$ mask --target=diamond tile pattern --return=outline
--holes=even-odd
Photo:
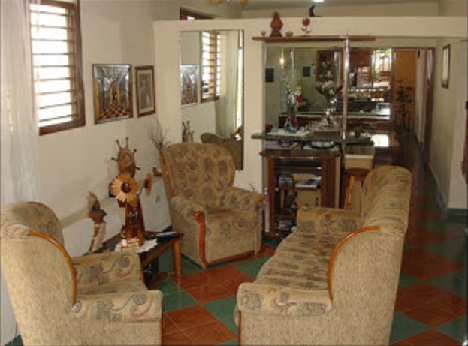
[[[429,169],[423,165],[413,134],[400,138],[401,147],[406,151],[404,157],[415,160],[403,163],[413,174],[414,183],[410,214],[410,225],[407,233],[402,264],[400,282],[396,300],[393,326],[390,341],[390,345],[461,345],[467,339],[467,300],[466,296],[467,270],[466,221],[457,222],[446,219],[437,202],[437,188]],[[233,314],[236,301],[236,292],[240,283],[252,281],[263,264],[274,252],[275,242],[265,242],[262,251],[258,255],[228,263],[221,264],[204,271],[189,260],[183,259],[184,276],[178,280],[169,278],[158,287],[164,292],[163,339],[164,345],[237,345],[237,328],[234,323]],[[10,344],[21,345],[21,338],[16,338]]]

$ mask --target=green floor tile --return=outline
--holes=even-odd
[[[6,346],[23,346],[23,343],[20,335],[17,336],[12,340],[5,345]]]
[[[420,280],[410,275],[405,273],[401,273],[400,276],[398,288],[401,289],[415,284],[419,282]]]
[[[177,292],[182,290],[177,284],[173,282],[171,277],[167,278],[155,288],[163,292],[164,296],[165,295]]]
[[[467,242],[466,237],[459,237],[447,240],[439,243],[426,246],[425,250],[438,255],[444,258],[460,263],[466,264],[467,254]]]
[[[427,326],[419,322],[414,320],[403,314],[398,312],[394,312],[394,317],[390,339],[390,344],[392,344],[410,337],[417,334],[421,333],[427,330],[428,328]]]
[[[197,305],[197,301],[184,291],[180,291],[164,295],[163,302],[164,308],[164,312],[169,312],[177,310],[186,308]]]
[[[233,266],[252,279],[256,278],[258,272],[263,265],[269,258],[270,257],[264,257],[251,261],[238,263]]]
[[[184,275],[196,272],[202,271],[202,270],[201,266],[200,266],[191,260],[184,256],[182,256],[182,271],[183,275]]]
[[[435,328],[439,331],[461,342],[465,342],[467,339],[467,319],[466,315],[465,315],[441,325]]]
[[[466,299],[467,297],[467,279],[466,268],[464,268],[449,274],[431,279],[430,283],[436,286]]]
[[[238,342],[238,340],[236,339],[229,341],[225,343],[218,345],[221,346],[235,346],[239,345]]]
[[[452,222],[445,219],[438,219],[436,220],[431,220],[423,222],[423,226],[429,229],[434,230],[447,235],[455,237],[467,237],[464,229],[465,225],[461,223]]]
[[[237,334],[238,330],[236,325],[234,321],[234,312],[236,304],[236,297],[229,297],[227,298],[221,299],[204,304],[204,307],[227,327],[232,331]]]

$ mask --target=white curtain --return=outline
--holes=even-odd
[[[0,7],[1,77],[1,106],[0,110],[1,126],[1,172],[1,207],[13,202],[39,199],[37,152],[38,136],[34,108],[34,100],[32,90],[31,55],[30,53],[28,9],[26,0],[1,0]],[[2,277],[1,284],[1,344],[3,345],[15,337],[16,324],[11,306]]]
[[[238,69],[239,32],[235,30],[222,31],[221,62],[221,82],[220,97],[217,103],[217,133],[228,138],[236,129],[236,117]]]

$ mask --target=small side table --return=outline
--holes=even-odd
[[[166,238],[159,238],[156,246],[146,251],[139,253],[141,268],[145,284],[148,289],[153,289],[167,277],[172,274],[179,278],[182,274],[181,245],[182,233],[177,233],[176,235]],[[174,260],[174,272],[159,272],[159,257],[166,252],[169,248],[173,248]],[[121,239],[120,235],[118,234],[104,242],[98,252],[113,251]],[[146,231],[145,236],[146,239],[152,239],[157,238],[158,232]]]

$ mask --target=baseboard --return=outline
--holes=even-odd
[[[464,221],[468,220],[468,209],[447,209],[446,213],[447,219],[466,220]]]

